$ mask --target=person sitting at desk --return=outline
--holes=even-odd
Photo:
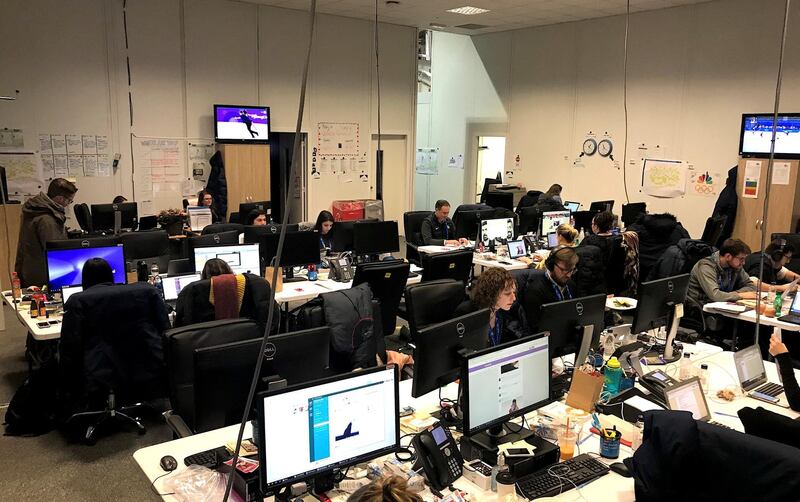
[[[553,184],[546,192],[540,195],[535,205],[541,212],[550,211],[563,211],[564,209],[562,198],[561,199],[562,186],[558,184]]]
[[[245,225],[266,226],[268,222],[268,219],[266,211],[257,209],[253,209],[247,216],[245,221]]]
[[[575,247],[577,243],[578,232],[571,224],[565,223],[558,226],[556,230],[556,247]],[[537,260],[525,256],[517,258],[517,259],[529,265],[529,267],[543,270],[545,267],[545,260],[540,258]]]
[[[320,237],[320,251],[325,250],[329,253],[332,249],[332,228],[335,222],[333,214],[329,211],[323,209],[318,215],[316,222],[313,228],[314,231],[317,231]]]
[[[559,247],[552,250],[545,262],[545,271],[531,271],[525,285],[523,308],[530,332],[535,333],[538,327],[542,305],[573,299],[576,286],[571,278],[577,269],[579,257],[574,248],[570,247]]]
[[[358,488],[347,500],[347,502],[422,502],[423,500],[421,496],[408,490],[406,479],[400,476],[391,476],[375,479],[369,484]]]
[[[769,353],[775,357],[775,362],[777,363],[786,398],[792,410],[800,412],[800,389],[794,371],[793,362],[787,347],[778,336],[773,334],[770,339],[769,348]]]
[[[741,299],[756,299],[756,286],[750,281],[748,273],[744,270],[743,266],[750,251],[749,245],[738,239],[726,239],[719,250],[708,257],[698,261],[691,270],[687,294],[687,298],[699,306],[712,302],[734,302]]]
[[[784,267],[793,259],[794,248],[783,239],[779,239],[770,243],[763,252],[755,253],[748,256],[745,262],[744,267],[754,283],[758,285],[758,279],[760,272],[760,263],[762,256],[764,260],[763,275],[763,281],[768,285],[773,287],[775,291],[786,292],[790,282],[795,280],[800,276]]]
[[[209,207],[212,215],[212,223],[221,223],[225,220],[217,213],[216,208],[212,194],[206,190],[201,190],[198,195],[197,205],[201,207]]]
[[[226,262],[218,258],[212,258],[205,263],[201,276],[201,280],[193,282],[182,289],[177,298],[174,328],[209,321],[244,317],[253,319],[263,327],[267,321],[271,288],[269,283],[261,277],[249,273],[241,274],[234,274]],[[279,325],[279,308],[276,302],[270,333],[276,333]]]
[[[454,246],[469,244],[466,238],[455,239],[455,227],[452,221],[449,217],[450,208],[450,204],[447,200],[439,199],[435,204],[435,211],[429,216],[422,221],[421,230],[421,234],[423,245]]]
[[[516,282],[514,278],[506,269],[492,267],[483,271],[472,290],[471,299],[459,305],[455,313],[458,316],[484,308],[490,309],[490,317],[488,334],[490,345],[494,346],[521,338],[524,334],[517,317],[513,310],[516,300]]]
[[[605,211],[596,214],[592,220],[592,234],[586,236],[580,245],[594,245],[601,249],[606,264],[613,252],[613,239],[614,235],[613,230],[616,217],[611,211]]]

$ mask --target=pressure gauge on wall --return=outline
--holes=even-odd
[[[585,155],[588,156],[594,155],[598,148],[597,142],[591,138],[587,138],[583,143],[581,156]]]
[[[613,149],[613,145],[610,139],[602,139],[597,145],[598,155],[605,157],[610,157],[612,153]],[[613,156],[612,159],[613,161]]]

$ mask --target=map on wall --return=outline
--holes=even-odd
[[[44,184],[37,157],[33,152],[27,153],[10,153],[0,152],[0,165],[6,169],[7,183],[10,198],[11,197],[22,201],[26,196],[39,194]]]
[[[319,156],[358,156],[360,151],[359,124],[353,123],[319,122],[318,125],[317,151]]]
[[[647,194],[655,197],[666,198],[674,198],[684,195],[686,186],[686,166],[683,161],[673,160],[645,159],[642,168],[642,191]]]

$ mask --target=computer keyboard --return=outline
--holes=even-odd
[[[516,485],[519,494],[531,500],[542,497],[555,496],[600,477],[609,472],[609,467],[587,454],[582,454],[573,458],[552,466],[519,479]]]
[[[186,466],[195,465],[200,465],[208,468],[213,469],[219,466],[224,462],[232,457],[232,456],[224,446],[190,455],[184,458],[184,463]]]
[[[783,386],[775,383],[769,382],[754,390],[757,392],[773,397],[777,398],[784,390]]]

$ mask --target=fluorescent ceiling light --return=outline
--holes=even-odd
[[[467,6],[461,7],[447,10],[447,12],[455,13],[465,15],[474,15],[488,12],[490,10],[477,7]]]

